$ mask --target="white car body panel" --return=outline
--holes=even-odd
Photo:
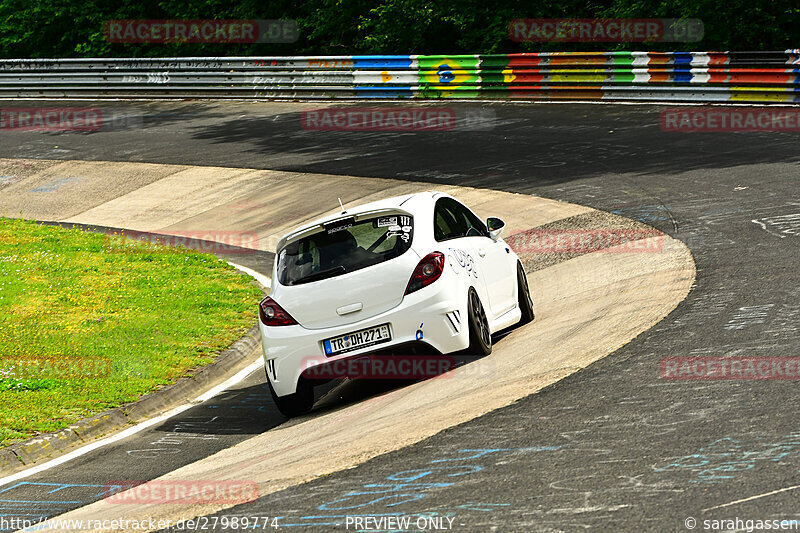
[[[286,311],[305,328],[316,330],[357,323],[364,319],[379,315],[401,304],[408,281],[406,273],[413,271],[421,258],[410,250],[398,258],[335,277],[314,282],[311,297],[307,285],[289,286],[282,286],[279,292],[280,300],[273,296]],[[354,304],[361,304],[360,310],[347,313],[347,307],[359,307]]]
[[[327,279],[291,286],[281,285],[276,258],[270,297],[297,321],[297,325],[269,327],[260,322],[265,368],[275,392],[279,397],[294,393],[301,374],[311,366],[356,356],[415,341],[423,342],[444,355],[469,347],[467,297],[470,287],[475,289],[483,305],[492,333],[519,322],[522,315],[517,304],[516,255],[502,240],[481,236],[460,237],[439,242],[435,240],[433,218],[436,201],[449,195],[429,191],[380,201],[349,209],[346,215],[333,215],[304,226],[282,238],[277,247],[279,253],[285,245],[317,231],[321,224],[349,216],[373,215],[390,212],[407,213],[414,218],[410,249],[396,258]],[[326,356],[321,341],[386,323],[390,325],[392,341],[375,346],[365,347],[335,356]],[[442,276],[432,283],[408,295],[403,295],[413,271],[422,258],[436,250],[446,255]]]

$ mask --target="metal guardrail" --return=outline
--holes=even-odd
[[[0,98],[266,98],[270,99],[391,98],[478,98],[485,99],[716,102],[800,103],[800,49],[775,52],[553,52],[496,55],[255,57],[106,59],[22,59],[0,60]]]

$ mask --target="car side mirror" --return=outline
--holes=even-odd
[[[487,228],[491,239],[496,242],[503,230],[505,226],[505,222],[501,219],[496,217],[489,217],[487,220]]]

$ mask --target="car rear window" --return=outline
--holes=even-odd
[[[341,219],[326,225],[324,230],[288,244],[278,254],[278,271],[279,282],[283,285],[297,285],[329,278],[355,271],[396,258],[406,252],[410,247],[413,236],[413,218],[407,215],[391,214],[357,221],[353,218]]]

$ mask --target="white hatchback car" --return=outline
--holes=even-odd
[[[499,236],[505,224],[501,219],[492,217],[485,224],[471,210],[447,194],[429,191],[365,204],[302,226],[278,242],[270,295],[260,303],[259,311],[264,361],[270,391],[280,411],[290,417],[309,411],[313,405],[313,381],[305,376],[316,365],[391,348],[401,353],[431,353],[448,354],[462,351],[474,355],[488,355],[492,348],[492,333],[515,324],[529,322],[534,319],[533,304],[520,259]]]

